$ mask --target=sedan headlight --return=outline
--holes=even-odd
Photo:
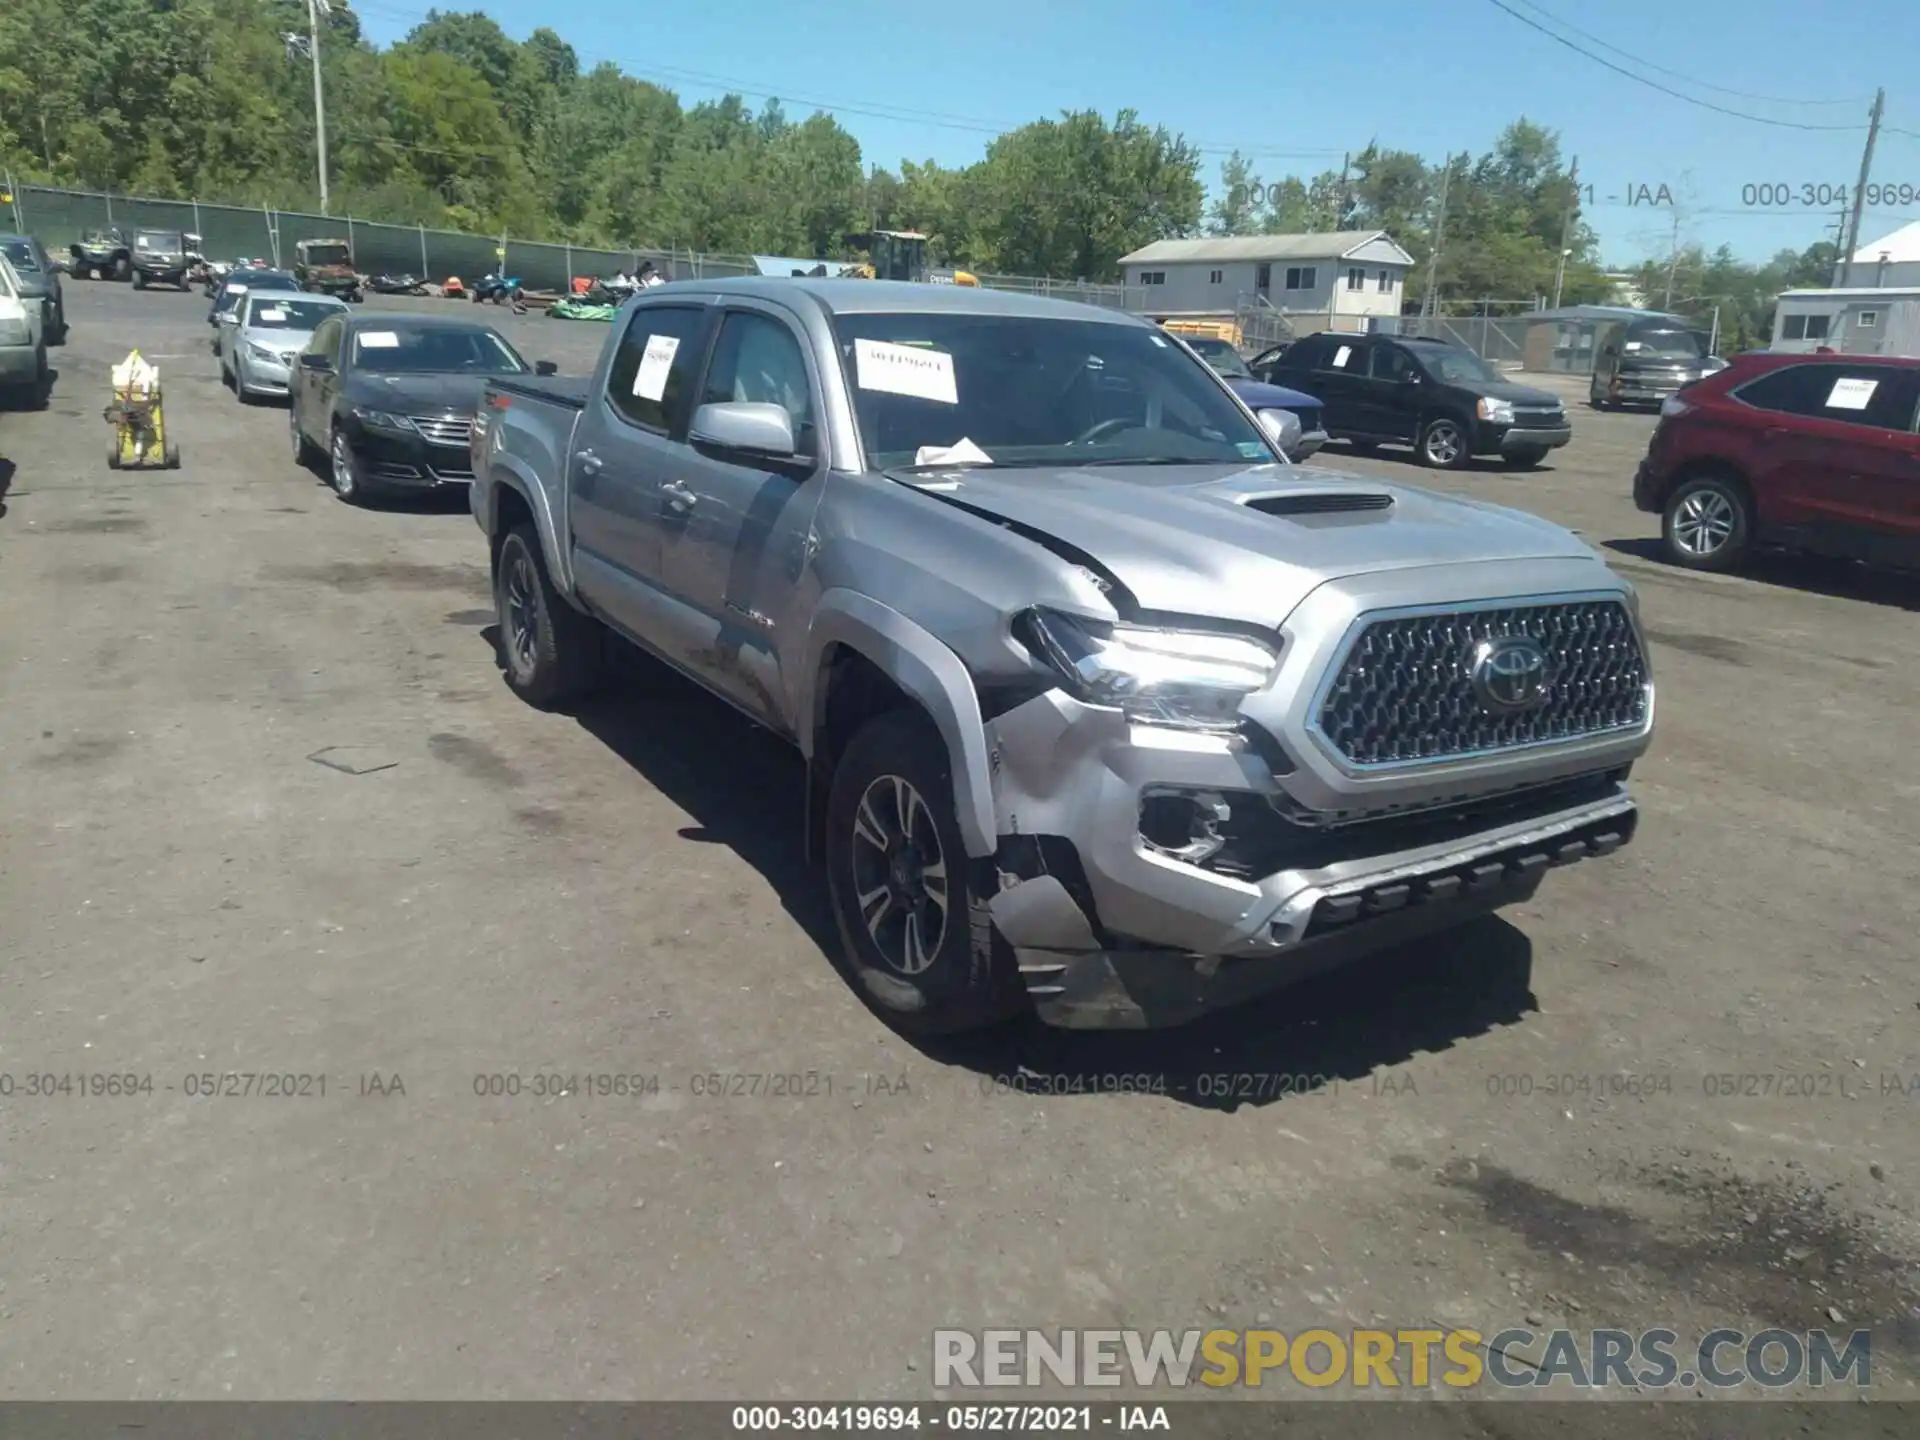
[[[1108,623],[1037,608],[1022,615],[1015,635],[1058,673],[1071,694],[1088,703],[1118,708],[1133,722],[1199,730],[1230,730],[1236,727],[1241,700],[1270,683],[1279,659],[1276,648],[1249,637],[1208,632],[1161,629]]]
[[[270,364],[278,364],[283,363],[282,358],[278,353],[264,346],[249,342],[246,348],[249,356],[260,362]]]
[[[1478,401],[1477,412],[1480,419],[1497,424],[1512,424],[1515,418],[1513,404],[1507,400],[1483,398]]]
[[[355,407],[352,413],[356,419],[369,428],[399,433],[412,433],[414,428],[411,423],[405,416],[366,407]]]

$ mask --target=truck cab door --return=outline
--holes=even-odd
[[[709,321],[708,307],[684,304],[640,306],[615,323],[625,326],[597,386],[588,396],[566,458],[567,538],[577,592],[588,606],[635,639],[677,662],[692,642],[689,618],[668,602],[661,580],[663,491],[680,453]]]
[[[781,652],[804,638],[804,621],[795,603],[804,576],[813,517],[827,478],[821,378],[805,333],[787,311],[770,304],[743,303],[724,312],[694,406],[746,402],[779,405],[786,410],[795,437],[796,457],[784,460],[723,451],[693,439],[672,459],[663,522],[663,574],[672,604],[685,607],[698,626],[697,643],[686,658],[698,678],[779,733],[791,733]]]

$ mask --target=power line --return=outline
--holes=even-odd
[[[1562,28],[1589,41],[1603,49],[1632,61],[1643,68],[1681,80],[1697,87],[1763,103],[1811,106],[1867,105],[1871,103],[1872,97],[1865,96],[1841,100],[1819,100],[1769,96],[1722,87],[1661,66],[1610,44],[1529,0],[1519,0],[1526,8],[1549,19]]]
[[[1860,125],[1825,125],[1783,120],[1749,114],[1703,100],[1635,73],[1579,45],[1509,6],[1502,0],[1488,0],[1499,10],[1576,53],[1626,78],[1692,105],[1749,122],[1802,131],[1837,132],[1854,132],[1866,128]]]

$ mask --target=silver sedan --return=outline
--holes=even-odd
[[[316,328],[328,316],[346,310],[346,303],[331,297],[296,292],[261,291],[244,294],[236,306],[220,315],[217,345],[223,382],[229,385],[243,405],[263,396],[287,396],[290,368]]]

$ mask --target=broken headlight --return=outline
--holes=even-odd
[[[1199,730],[1233,730],[1242,699],[1268,685],[1278,665],[1278,650],[1258,640],[1238,635],[1114,624],[1043,609],[1027,611],[1016,625],[1017,638],[1058,673],[1068,691],[1087,703],[1119,708],[1132,722]]]

